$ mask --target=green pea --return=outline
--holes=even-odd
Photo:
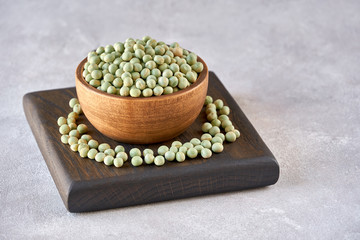
[[[209,130],[209,134],[213,136],[215,136],[215,134],[220,133],[220,128],[216,126],[214,126]]]
[[[151,88],[147,88],[143,90],[142,93],[144,97],[151,97],[153,94],[153,90]]]
[[[202,135],[201,138],[202,142],[203,140],[207,140],[211,141],[212,137],[210,134],[206,133]]]
[[[187,151],[187,156],[190,158],[196,158],[198,154],[198,152],[195,148],[191,147],[193,148],[189,148]]]
[[[88,144],[90,148],[94,148],[95,149],[99,147],[99,145],[98,141],[92,139],[88,141]]]
[[[212,151],[210,149],[206,148],[205,148],[201,150],[201,156],[206,159],[211,157],[212,155]]]
[[[156,156],[154,160],[154,164],[157,166],[161,166],[165,164],[165,158],[163,156],[159,155],[157,156]]]
[[[169,150],[175,153],[178,152],[178,148],[174,146],[172,146],[172,148],[171,146]]]
[[[183,146],[181,146],[178,150],[178,152],[182,152],[182,153],[186,154],[186,153],[188,149],[187,147]]]
[[[78,141],[79,145],[81,143],[87,144],[87,141],[84,139],[79,139]]]
[[[120,95],[123,96],[129,96],[130,92],[130,89],[126,86],[124,86],[120,88]]]
[[[202,149],[205,148],[201,145],[197,145],[193,147],[198,151],[199,155],[200,154]]]
[[[76,119],[72,117],[68,118],[67,117],[67,121],[68,125],[73,124],[71,123],[76,124]],[[71,129],[71,128],[70,127],[70,129]]]
[[[155,68],[151,70],[151,75],[152,75],[158,78],[159,77],[161,76],[161,71],[159,69]]]
[[[102,84],[101,83],[99,80],[91,80],[89,83],[90,85],[97,88],[98,87]]]
[[[218,118],[221,122],[226,121],[224,120],[229,120],[229,117],[226,115],[220,115]]]
[[[185,154],[182,152],[177,152],[176,155],[176,160],[179,162],[184,162],[186,157],[185,158]]]
[[[153,60],[152,56],[148,54],[145,54],[142,59],[144,63],[148,63],[146,62]]]
[[[152,154],[153,156],[154,153],[152,149],[147,148],[143,150],[143,155],[145,156],[147,154]]]
[[[143,154],[145,155],[144,160],[146,164],[152,164],[153,163],[155,158],[152,153],[146,153],[148,154]]]
[[[132,148],[129,153],[132,158],[136,156],[141,156],[141,152],[140,149],[136,148]]]
[[[162,95],[162,94],[164,90],[161,86],[156,86],[153,90],[153,92],[155,96],[159,96]]]
[[[128,160],[128,156],[126,152],[120,152],[116,154],[116,158],[121,158],[125,161],[124,162]]]
[[[151,78],[147,78],[146,83],[148,87],[152,89],[156,87],[156,81],[155,80]],[[151,74],[150,76],[152,76]]]
[[[145,55],[145,53],[143,49],[136,49],[135,52],[135,56],[140,59],[142,59]]]
[[[57,121],[57,123],[59,127],[65,124],[67,124],[67,119],[64,117],[59,117]]]
[[[98,70],[93,70],[91,73],[91,77],[96,80],[97,80],[101,79],[103,75],[102,76],[102,71]]]
[[[124,61],[130,61],[132,57],[132,53],[130,52],[124,52],[121,57]]]
[[[83,134],[81,137],[81,139],[85,139],[88,143],[92,138],[91,136],[87,134]]]
[[[183,77],[180,77],[179,80],[178,86],[180,89],[184,89],[189,86],[189,83],[187,79]]]
[[[90,149],[88,145],[89,144],[83,143],[78,142],[79,146],[78,147],[78,151],[79,151],[84,148],[89,149]]]
[[[173,88],[169,86],[168,86],[164,88],[164,90],[163,94],[166,95],[173,93]]]
[[[108,155],[104,157],[104,164],[108,166],[109,166],[113,165],[114,161],[114,157],[110,155]]]
[[[70,131],[70,127],[66,124],[64,124],[60,126],[59,131],[62,135],[65,135],[69,133]]]
[[[236,138],[236,134],[232,131],[228,131],[230,132],[227,132],[225,136],[226,140],[226,141],[231,142],[235,142],[237,137]]]
[[[157,54],[154,58],[154,62],[159,65],[160,65],[164,63],[164,58],[162,56],[158,55]]]
[[[216,133],[214,137],[219,137],[223,140],[221,141],[225,141],[225,135],[222,133],[217,133],[217,135]]]
[[[207,122],[203,124],[202,127],[202,131],[205,132],[209,132],[209,130],[213,127],[211,123]]]
[[[214,103],[216,107],[217,110],[219,110],[223,108],[224,104],[222,100],[220,99],[218,99],[214,101]]]
[[[85,148],[83,148],[79,150],[79,153],[80,157],[85,158],[86,158],[89,151],[89,149]]]
[[[122,87],[123,83],[123,80],[120,78],[115,78],[113,82],[112,83],[114,87],[118,88]]]
[[[106,157],[105,153],[101,152],[98,152],[95,156],[95,160],[98,162],[103,162],[105,157]]]
[[[69,145],[77,144],[78,142],[78,138],[76,137],[69,137],[68,142]]]
[[[158,82],[161,87],[165,87],[168,86],[169,82],[169,79],[165,77],[159,77]]]
[[[175,153],[172,151],[167,151],[164,156],[165,156],[165,159],[169,161],[173,161],[175,158]]]
[[[173,147],[180,148],[182,145],[183,144],[179,141],[176,141],[172,142],[171,146]]]
[[[180,71],[180,68],[178,64],[174,63],[172,63],[171,65],[170,63],[169,69],[173,72],[175,73]]]
[[[95,159],[96,156],[98,152],[96,149],[90,149],[89,151],[88,149],[87,157],[90,159]]]
[[[71,137],[75,137],[79,138],[80,136],[80,134],[78,130],[72,130],[69,132],[69,136]]]
[[[217,142],[218,143],[213,144],[212,147],[212,151],[216,153],[218,153],[222,152],[224,148],[222,144]]]
[[[212,145],[210,141],[208,140],[203,140],[201,144],[204,148],[206,148],[210,149]]]
[[[141,164],[142,166],[143,160],[140,156],[134,156],[133,158],[132,156],[131,163],[132,165],[136,167],[140,166]]]
[[[157,151],[159,155],[165,155],[166,152],[170,150],[169,149],[167,146],[163,145],[159,147]]]
[[[110,148],[111,149],[107,149],[103,152],[107,155],[109,155],[114,157],[115,155],[115,151],[114,150]]]
[[[195,147],[194,146],[192,143],[188,142],[187,142],[182,145],[188,149]]]
[[[234,132],[236,136],[236,138],[239,138],[241,134],[240,135],[240,131],[235,129]]]
[[[197,55],[193,53],[191,53],[187,55],[186,60],[188,64],[192,65],[196,63],[197,61]]]
[[[221,125],[223,129],[224,127],[224,129],[228,126],[232,126],[232,122],[229,120],[225,120],[221,122],[223,123]]]
[[[136,88],[141,89],[139,90],[144,90],[146,86],[146,84],[144,80],[140,78],[136,80],[136,85],[135,83]]]
[[[151,60],[150,60],[145,63],[145,67],[149,69],[150,70],[154,69],[155,67],[156,69],[156,65],[155,61]]]
[[[103,53],[105,51],[104,48],[105,47],[99,47],[96,49],[96,53],[99,54]]]
[[[125,150],[125,148],[121,145],[117,145],[114,150],[115,150],[115,153],[124,152]]]
[[[84,124],[79,124],[77,128],[77,131],[81,134],[87,133],[88,131],[88,127]]]
[[[205,111],[205,112],[207,115],[211,113],[216,115],[217,117],[217,113],[216,108],[207,108]]]
[[[122,158],[115,158],[113,161],[114,166],[118,168],[123,166],[123,164],[124,162]]]
[[[140,97],[141,93],[141,90],[137,88],[132,88],[130,91],[130,96],[133,97]]]
[[[193,72],[189,71],[190,72],[187,72],[185,76],[187,80],[191,83],[194,83],[196,81],[197,77]]]
[[[79,102],[77,98],[72,98],[71,100],[70,98],[69,104],[70,108],[73,108],[75,104],[79,104]]]
[[[200,139],[196,138],[192,138],[190,141],[191,145],[192,143],[194,147],[195,146],[202,144],[201,143]]]
[[[219,113],[223,115],[229,115],[230,113],[230,108],[228,106],[224,106],[220,109]]]
[[[221,125],[221,121],[219,119],[215,119],[211,121],[211,125],[214,126],[220,127]]]
[[[233,125],[228,125],[230,126],[226,126],[224,130],[225,130],[226,133],[229,132],[236,130],[235,129]]]
[[[217,114],[213,112],[209,113],[207,116],[207,120],[211,122],[212,121],[216,119],[217,119]]]
[[[174,76],[173,76],[169,78],[169,85],[174,88],[175,87],[178,85],[178,78]]]
[[[206,96],[205,99],[204,106],[209,105],[207,104],[213,103],[213,98],[210,96]]]
[[[72,144],[71,146],[70,144],[70,149],[75,152],[79,150],[78,149],[79,144]]]
[[[216,137],[214,136],[211,141],[213,145],[214,144],[217,143],[221,143],[222,145],[223,141],[222,138],[218,137]]]
[[[105,143],[101,143],[98,147],[99,152],[104,152],[106,150],[111,148],[109,144]]]
[[[180,67],[180,71],[185,74],[190,71],[191,73],[191,68],[188,64],[184,63],[185,64],[181,64]]]
[[[196,62],[195,64],[191,65],[191,68],[198,73],[202,72],[203,68],[203,64],[200,62]]]
[[[69,135],[62,135],[61,138],[61,142],[65,144],[68,144],[68,141],[70,137]]]

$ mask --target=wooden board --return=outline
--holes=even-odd
[[[81,158],[77,153],[72,152],[68,146],[61,143],[56,121],[59,116],[66,116],[71,110],[68,105],[69,99],[76,96],[75,88],[60,89],[29,93],[24,96],[23,101],[24,110],[30,126],[50,172],[66,207],[71,212],[79,212],[100,210],[196,196],[233,191],[276,184],[279,176],[279,167],[277,161],[239,107],[214,73],[209,72],[209,93],[214,99],[221,98],[232,110],[230,117],[236,129],[240,130],[242,136],[234,143],[224,143],[224,152],[214,155],[209,159],[204,159],[200,157],[180,163],[174,162],[166,162],[165,166],[145,165],[135,168],[127,161],[122,168],[109,167],[93,160]],[[201,124],[207,120],[203,109],[198,118],[186,131],[174,140],[185,142],[194,137],[201,138]],[[108,142],[113,148],[119,143],[104,136],[91,126],[83,114],[77,122],[88,124],[92,136],[100,142]],[[132,147],[157,149],[162,144],[170,145],[172,141],[160,144],[144,145],[137,145],[123,144],[128,152]]]

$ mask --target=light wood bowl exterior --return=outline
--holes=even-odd
[[[83,69],[87,59],[85,58],[78,66],[76,70],[76,89],[79,102],[85,115],[94,127],[103,134],[113,139],[121,142],[137,144],[147,144],[160,142],[169,140],[179,135],[187,129],[194,121],[198,116],[203,106],[208,87],[208,68],[204,61],[199,56],[197,60],[202,62],[204,66],[203,70],[199,75],[197,81],[189,87],[172,94],[145,98],[143,97],[137,98],[108,94],[89,85],[82,76]]]

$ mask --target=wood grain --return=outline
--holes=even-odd
[[[143,144],[147,144],[161,142],[171,139],[181,134],[192,124],[199,114],[206,96],[208,85],[208,69],[204,61],[198,56],[198,61],[202,62],[204,67],[196,82],[187,88],[172,94],[155,97],[143,98],[124,97],[105,93],[93,87],[86,82],[82,75],[83,67],[87,60],[86,58],[81,62],[77,68],[75,78],[77,95],[84,113],[93,126],[103,134],[111,138],[121,142]]]
[[[224,152],[220,154],[215,154],[209,159],[198,158],[180,163],[168,162],[162,167],[148,165],[135,168],[127,162],[121,169],[106,166],[93,160],[83,159],[69,149],[69,145],[63,145],[60,141],[60,135],[56,121],[59,116],[65,116],[70,110],[68,103],[69,99],[76,96],[75,88],[60,89],[26,94],[23,99],[24,110],[28,121],[40,149],[64,203],[69,212],[79,212],[100,210],[196,196],[226,192],[275,184],[279,176],[279,167],[277,161],[239,107],[221,83],[214,73],[210,72],[208,94],[216,98],[221,98],[232,110],[230,117],[235,127],[241,131],[241,137],[234,143],[226,143]],[[174,139],[184,142],[192,138],[201,136],[201,124],[205,121],[206,117],[203,109],[198,117],[186,131]],[[119,143],[105,136],[96,130],[88,121],[83,114],[78,121],[88,125],[92,136],[100,142],[108,142],[114,147]],[[123,144],[128,151],[132,147],[157,149],[161,144],[169,145],[173,140],[159,144],[143,145]]]

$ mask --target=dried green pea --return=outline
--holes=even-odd
[[[220,143],[217,143],[213,144],[211,149],[212,149],[213,152],[218,153],[222,152],[224,148],[222,144]]]
[[[85,134],[84,133],[81,137],[81,139],[85,139],[88,143],[92,138],[91,135]]]
[[[104,152],[106,150],[111,148],[109,144],[105,143],[101,143],[98,147],[99,152]]]
[[[194,146],[192,143],[188,142],[187,142],[182,145],[188,149],[195,147]]]
[[[166,152],[170,150],[169,149],[167,146],[163,145],[159,147],[157,151],[158,154],[163,156],[163,154],[164,156]]]
[[[214,103],[216,107],[217,110],[219,110],[223,108],[224,104],[222,100],[220,99],[218,99],[214,101]]]
[[[106,155],[104,158],[104,164],[108,166],[109,166],[113,165],[114,159],[114,157],[110,155]]]
[[[71,100],[70,98],[69,104],[70,108],[73,108],[75,104],[79,104],[79,102],[77,98],[72,98]]]
[[[133,158],[132,156],[131,163],[132,165],[136,167],[140,166],[141,164],[142,166],[143,160],[140,156],[134,156]]]
[[[210,96],[206,96],[205,99],[204,104],[205,106],[213,102],[213,98]]]
[[[219,143],[221,143],[222,145],[223,141],[222,138],[218,137],[216,137],[214,136],[211,141],[212,144]]]
[[[69,132],[69,136],[74,137],[75,137],[79,138],[80,136],[80,134],[78,130],[72,130]]]
[[[89,144],[83,143],[79,143],[78,141],[79,146],[78,147],[78,151],[79,151],[84,148],[88,149],[89,150],[90,149],[88,145]]]
[[[87,141],[84,139],[79,139],[78,141],[79,145],[81,143],[87,144]]]
[[[74,144],[70,145],[70,149],[75,152],[79,150],[78,149],[79,144],[75,143],[77,144]]]
[[[132,148],[129,153],[132,158],[136,156],[141,156],[141,152],[140,149],[136,148]]]
[[[124,162],[122,158],[115,158],[113,161],[114,166],[118,168],[123,166]]]
[[[133,97],[140,97],[141,93],[141,90],[137,88],[132,88],[130,91],[130,96]]]
[[[205,132],[209,132],[209,130],[213,127],[211,123],[207,122],[205,122],[202,126],[202,131]]]
[[[94,140],[95,139],[90,139],[88,142],[89,147],[92,148],[96,149],[100,146],[99,145],[98,141]]]
[[[128,159],[128,156],[126,152],[120,152],[116,154],[117,159],[118,158],[122,158],[124,161],[125,163]]]
[[[59,132],[64,135],[68,134],[70,131],[70,127],[66,124],[64,124],[59,127]]]
[[[152,154],[153,156],[154,153],[152,149],[147,148],[143,150],[143,155],[145,156],[147,154]]]
[[[77,124],[75,123],[71,123],[67,125],[70,127],[70,130],[76,130],[77,128]]]
[[[224,120],[229,120],[229,117],[226,115],[220,115],[218,118],[221,122],[226,121]]]
[[[89,159],[95,159],[95,157],[98,152],[96,149],[90,149],[89,151],[88,149],[87,156]]]
[[[206,148],[210,149],[212,145],[210,141],[208,140],[203,140],[201,144],[204,148]]]
[[[61,138],[61,142],[65,144],[68,144],[68,141],[70,137],[69,135],[62,135]]]
[[[210,112],[207,116],[207,120],[211,122],[212,121],[216,119],[217,119],[217,113],[215,112]]]
[[[105,153],[101,152],[98,152],[95,156],[95,160],[98,162],[103,162],[105,157],[106,157]]]
[[[187,156],[190,158],[196,158],[198,154],[198,152],[195,148],[191,147],[193,148],[189,148],[187,151]]]
[[[76,119],[72,117],[68,118],[67,119],[67,123],[68,125],[72,123],[76,124]]]
[[[212,151],[210,149],[206,148],[205,148],[201,150],[201,156],[206,159],[211,157],[212,155]]]
[[[173,147],[180,148],[182,145],[183,144],[179,141],[173,141],[171,145]]]
[[[214,126],[209,130],[209,134],[213,136],[214,136],[218,133],[220,133],[220,128],[216,126]]]
[[[110,148],[111,149],[107,149],[103,152],[107,155],[109,155],[114,157],[115,155],[115,151],[114,150]]]
[[[203,140],[207,140],[211,141],[212,137],[210,134],[206,133],[202,135],[200,139],[203,141]]]
[[[226,120],[222,121],[221,127],[225,129],[227,126],[232,126],[232,122],[229,120]]]
[[[179,162],[184,162],[186,158],[186,157],[184,153],[179,151],[179,152],[176,153],[176,160]]]
[[[80,157],[85,158],[86,158],[89,151],[89,149],[87,148],[83,148],[85,147],[81,148],[79,151],[78,149]]]
[[[154,162],[154,158],[155,158],[153,154],[149,153],[144,154],[145,156],[144,155],[144,160],[146,164],[152,164]]]
[[[69,137],[68,142],[69,145],[77,144],[78,142],[78,138],[76,137]]]
[[[77,128],[77,131],[81,134],[87,133],[88,131],[88,127],[84,124],[79,124]]]
[[[76,112],[77,114],[81,114],[82,112],[80,104],[75,104],[73,108],[73,112]]]
[[[175,153],[178,152],[178,148],[174,146],[172,146],[172,148],[171,146],[169,150]]]
[[[230,113],[230,108],[228,106],[224,106],[220,109],[219,113],[223,115],[229,115]]]
[[[192,143],[194,147],[195,146],[202,144],[201,143],[200,139],[196,138],[192,138],[190,141],[191,145]]]
[[[67,124],[67,119],[64,117],[59,117],[57,121],[57,123],[59,127],[65,124]]]
[[[214,137],[219,137],[223,140],[221,141],[225,141],[225,135],[222,133],[217,133],[217,135],[216,133]]]
[[[68,115],[68,119],[71,118],[78,119],[79,118],[79,114],[75,112],[70,112]]]
[[[211,121],[211,125],[214,126],[220,127],[221,125],[221,121],[219,119],[215,119]]]
[[[229,132],[236,130],[235,129],[233,125],[229,125],[227,126],[226,126],[224,130],[225,130],[226,133]]]
[[[202,149],[205,148],[201,145],[197,145],[193,147],[198,151],[199,155],[200,154]]]
[[[125,148],[121,145],[117,145],[114,150],[116,152],[114,153],[124,152],[125,150]]]
[[[232,131],[230,131],[225,134],[226,141],[231,142],[235,142],[237,137],[236,138],[236,134]]]
[[[157,156],[156,156],[154,160],[154,164],[157,166],[163,166],[165,163],[165,158],[163,156],[159,155]]]
[[[186,153],[188,149],[187,147],[183,146],[181,146],[178,150],[178,152],[182,152],[182,153],[186,154]]]
[[[175,158],[175,153],[172,151],[167,151],[164,156],[165,156],[165,159],[169,161],[173,161]]]

